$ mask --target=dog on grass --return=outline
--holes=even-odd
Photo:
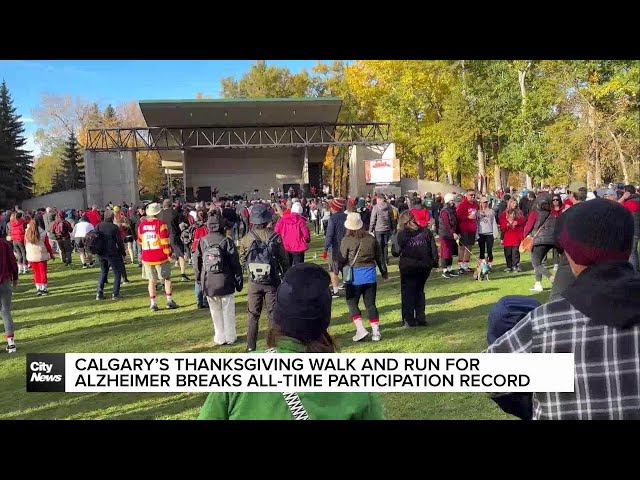
[[[485,281],[483,280],[489,281],[489,277],[490,269],[488,263],[484,260],[480,260],[476,268],[474,275],[474,280],[481,281]]]

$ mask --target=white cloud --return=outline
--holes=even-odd
[[[34,121],[34,119],[30,117],[21,117],[20,121],[21,120],[24,123],[33,123]]]

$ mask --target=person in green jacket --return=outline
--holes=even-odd
[[[335,343],[327,331],[331,317],[331,294],[326,287],[331,279],[323,268],[314,264],[301,263],[289,268],[277,290],[273,324],[268,331],[267,340],[269,352],[286,353],[336,353]],[[292,398],[287,401],[282,393],[270,392],[211,392],[204,404],[197,419],[204,420],[293,420],[294,416],[289,407]],[[383,408],[377,394],[360,392],[301,392],[293,397],[301,403],[309,419],[314,420],[384,420]]]

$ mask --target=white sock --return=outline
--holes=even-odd
[[[356,327],[357,332],[360,332],[366,330],[364,326],[361,318],[355,318],[357,319],[353,319],[353,322]]]
[[[9,337],[7,337],[7,342],[9,346],[15,346],[15,344],[13,336]]]
[[[166,296],[167,302],[171,302],[172,300],[172,295],[168,295]]]
[[[336,294],[339,292],[339,288],[337,287],[333,287],[333,293]]]
[[[151,306],[157,305],[156,300],[156,298],[154,297],[152,298],[150,298]]]
[[[47,284],[43,284],[42,286],[42,290],[47,290]]]
[[[372,333],[375,335],[379,334],[380,333],[379,324],[378,322],[372,322],[374,323],[370,323],[370,325],[372,329]]]

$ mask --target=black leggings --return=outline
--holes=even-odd
[[[485,259],[485,247],[487,254],[487,258],[489,262],[493,262],[493,253],[492,251],[494,242],[494,238],[493,234],[479,234],[478,242],[480,251],[479,259]]]
[[[544,264],[542,262],[543,259],[552,248],[554,248],[553,245],[535,245],[532,250],[531,255],[531,261],[534,268],[536,282],[541,282],[543,275],[550,279],[551,275]]]
[[[289,262],[291,266],[295,265],[299,263],[304,263],[305,252],[301,252],[287,252]]]
[[[371,284],[356,285],[348,284],[345,286],[346,300],[352,318],[361,316],[361,311],[359,307],[359,302],[361,295],[364,299],[364,303],[369,321],[379,319],[379,315],[378,310],[375,304],[377,288],[377,283],[369,283]]]
[[[320,229],[319,220],[317,219],[313,220],[312,221],[313,226],[314,230],[314,232],[317,236],[319,233]]]
[[[24,242],[18,241],[12,241],[14,249],[18,256],[18,264],[21,265],[26,265],[27,263],[26,255],[26,251]]]

